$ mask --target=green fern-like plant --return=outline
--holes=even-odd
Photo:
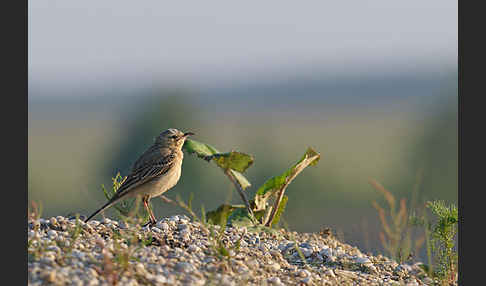
[[[434,257],[428,261],[435,261],[434,265],[428,264],[429,273],[441,280],[444,286],[457,280],[457,271],[458,255],[455,249],[455,240],[457,232],[458,218],[458,211],[456,206],[452,204],[447,206],[444,201],[428,201],[425,206],[435,215],[435,223],[427,219],[425,215],[420,217],[412,216],[411,219],[412,225],[424,227],[428,238],[427,245],[429,250],[429,255]]]

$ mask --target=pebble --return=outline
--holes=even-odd
[[[312,281],[311,277],[307,277],[305,278],[301,280],[300,279],[301,283],[307,284],[311,284],[312,282]]]
[[[302,252],[305,257],[307,258],[311,256],[313,252],[312,251],[312,250],[304,248],[300,250],[302,251]]]
[[[279,277],[271,277],[267,279],[267,282],[271,284],[275,284],[278,285],[282,283]]]
[[[304,269],[304,270],[299,271],[299,277],[305,278],[310,276],[311,274],[308,270]]]
[[[356,263],[361,264],[368,266],[374,265],[373,264],[369,258],[365,257],[358,257],[355,259]]]
[[[169,231],[170,227],[169,226],[166,222],[162,222],[163,223],[157,224],[158,227],[165,232]]]
[[[333,270],[332,269],[328,269],[324,274],[325,274],[332,277],[333,278],[337,277],[336,276]]]
[[[158,284],[162,284],[167,283],[167,278],[165,276],[161,275],[156,275],[154,278],[154,282]]]
[[[281,268],[281,266],[277,263],[271,263],[273,264],[269,264],[270,269],[273,271],[275,271],[275,272],[280,270]]]

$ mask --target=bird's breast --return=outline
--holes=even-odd
[[[175,186],[180,178],[181,174],[181,170],[182,160],[178,160],[172,168],[163,176],[158,180],[157,185],[156,192],[151,196],[153,197],[158,196],[162,194],[170,189]]]

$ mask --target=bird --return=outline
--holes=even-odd
[[[85,220],[87,222],[99,213],[112,206],[123,199],[132,197],[141,197],[145,208],[149,214],[150,220],[148,224],[154,225],[156,221],[155,217],[149,205],[150,199],[161,195],[176,185],[180,177],[183,158],[183,153],[182,148],[187,137],[196,134],[192,132],[183,132],[174,128],[169,128],[161,133],[155,138],[155,142],[136,160],[129,174],[109,201]]]

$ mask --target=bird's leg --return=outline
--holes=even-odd
[[[150,225],[154,225],[156,224],[156,220],[150,207],[148,203],[149,199],[149,197],[145,197],[144,196],[143,201],[144,206],[148,213],[150,218],[150,221],[146,224],[144,226]]]
[[[154,225],[158,222],[157,221],[153,213],[153,211],[149,204],[148,203],[148,199],[147,201],[147,205],[149,209],[151,220]]]

